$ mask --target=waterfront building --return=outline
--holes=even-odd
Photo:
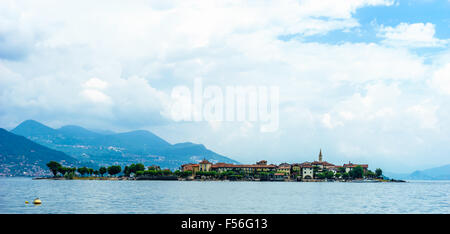
[[[304,179],[313,179],[314,177],[314,173],[313,166],[309,163],[304,163],[302,164],[301,165],[301,178]]]
[[[291,174],[291,165],[287,163],[283,163],[279,165],[277,169],[277,173],[284,173],[284,175],[290,176]]]
[[[203,159],[199,164],[199,171],[202,171],[206,172],[211,170],[211,166],[213,165],[212,163],[205,159]]]
[[[285,174],[280,172],[281,173],[275,173],[273,179],[276,181],[284,181],[286,177],[286,176]]]
[[[194,164],[191,163],[187,164],[183,164],[181,167],[181,171],[185,172],[187,171],[191,171],[194,175],[198,170],[199,172],[199,164]]]
[[[232,171],[240,172],[242,171],[246,174],[251,174],[261,172],[268,172],[275,171],[277,167],[276,165],[267,165],[267,161],[263,160],[254,164],[250,164],[248,165],[244,164],[238,165],[234,164],[220,163],[213,164],[211,167],[211,170],[219,172]]]
[[[213,171],[220,173],[230,171],[241,174],[250,175],[266,172],[271,174],[274,178],[282,176],[284,177],[299,180],[316,179],[316,173],[320,173],[330,171],[335,174],[340,171],[343,167],[347,173],[357,166],[361,166],[366,174],[368,168],[368,164],[354,164],[350,162],[341,166],[333,164],[323,160],[323,154],[320,148],[317,161],[291,164],[287,163],[282,163],[278,166],[272,164],[268,165],[266,160],[259,161],[254,164],[241,164],[239,165],[227,163],[216,163],[214,164],[205,159],[197,164],[192,164],[192,163],[181,165],[181,171],[192,171],[194,176],[196,172],[200,171],[204,172]]]
[[[345,172],[349,173],[352,169],[358,166],[362,167],[364,172],[365,173],[366,173],[368,168],[368,164],[354,164],[350,162],[348,164],[344,164],[343,167],[345,168]]]

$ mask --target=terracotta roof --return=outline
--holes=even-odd
[[[330,166],[334,166],[334,164],[332,164],[326,161],[321,162],[317,161],[315,161],[310,164],[317,165]]]
[[[355,164],[352,163],[348,164],[344,164],[343,167],[354,168],[352,167],[361,166],[363,168],[368,168],[368,164]]]
[[[212,164],[212,163],[205,159],[203,160],[198,164]]]
[[[221,168],[219,167],[228,168],[276,168],[276,166],[271,164],[272,165],[259,165],[255,164],[249,165],[240,165],[232,164],[222,163],[212,164],[212,168]]]
[[[289,169],[292,167],[288,166],[279,166],[278,169]]]
[[[181,166],[183,169],[184,170],[189,170],[187,171],[192,170],[193,170],[194,167],[199,167],[199,164],[195,164],[189,163],[190,164],[185,164]]]
[[[286,174],[282,173],[276,173],[273,175],[277,176],[281,176],[279,175],[283,176]]]

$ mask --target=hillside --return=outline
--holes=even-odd
[[[12,130],[13,133],[24,136],[31,140],[48,147],[65,153],[79,160],[105,165],[119,164],[123,165],[140,162],[146,165],[151,165],[156,164],[166,168],[177,169],[181,164],[200,161],[204,158],[214,162],[239,163],[236,161],[207,149],[204,145],[187,142],[173,145],[151,132],[142,130],[120,133],[114,133],[110,131],[91,131],[81,127],[72,125],[62,127],[58,129],[51,128],[33,120],[27,120],[22,123]]]
[[[409,174],[398,174],[386,172],[386,176],[398,179],[411,180],[450,180],[450,164],[442,166],[428,169],[424,170],[418,170],[413,172]]]
[[[20,176],[39,176],[46,175],[50,173],[46,167],[46,163],[52,160],[57,161],[64,165],[70,166],[74,166],[78,165],[78,161],[74,158],[69,156],[66,154],[38,144],[22,136],[17,135],[0,128],[0,175],[7,176],[5,175]]]

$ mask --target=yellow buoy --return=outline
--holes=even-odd
[[[33,202],[33,204],[37,205],[42,203],[42,201],[38,198],[36,198]]]
[[[29,202],[27,201],[25,201],[25,204],[29,204]]]

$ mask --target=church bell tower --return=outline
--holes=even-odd
[[[322,162],[322,153],[320,148],[319,157],[319,162]]]

